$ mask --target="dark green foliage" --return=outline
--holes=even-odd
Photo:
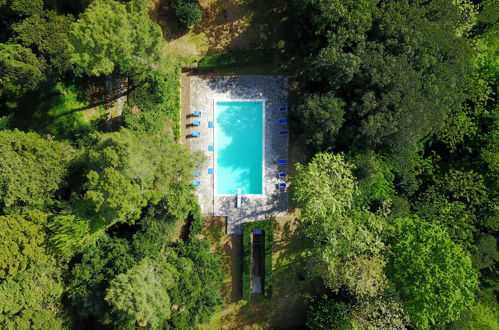
[[[42,11],[43,7],[43,0],[6,0],[8,1],[10,10],[19,16],[27,16],[36,14]]]
[[[380,156],[371,152],[367,154],[357,154],[351,158],[352,163],[355,164],[355,168],[353,172],[356,177],[359,184],[359,192],[358,197],[362,203],[369,207],[373,206],[379,208],[383,202],[389,199],[392,199],[395,194],[394,182],[395,176],[393,172],[393,168]]]
[[[486,235],[482,234],[478,238],[475,243],[475,249],[471,255],[474,268],[479,271],[493,271],[495,266],[499,263],[499,253],[497,244],[497,240],[494,236],[490,235]]]
[[[12,29],[14,33],[13,41],[21,44],[27,47],[32,47],[45,57],[56,71],[61,73],[69,69],[69,61],[71,56],[69,38],[68,32],[74,19],[71,15],[60,15],[53,11],[47,11],[38,15],[34,15],[12,25]]]
[[[406,310],[410,317],[412,324],[418,328],[427,328],[432,326],[441,325],[457,320],[460,314],[471,306],[478,285],[477,276],[472,268],[470,254],[451,241],[446,231],[437,225],[415,218],[400,218],[395,220],[392,234],[391,245],[392,256],[387,268],[387,275],[400,294]]]
[[[175,280],[176,285],[171,288],[169,293],[172,300],[172,304],[179,307],[172,311],[172,317],[169,322],[172,327],[180,329],[191,328],[197,323],[207,322],[212,313],[219,309],[223,305],[223,300],[220,294],[224,278],[221,261],[217,256],[210,251],[210,244],[206,241],[200,238],[192,237],[187,243],[179,245],[175,250],[178,255],[177,259],[169,259],[179,272],[179,277]]]
[[[210,69],[215,68],[241,66],[250,65],[265,64],[273,62],[274,59],[272,50],[266,49],[253,49],[255,50],[239,51],[234,51],[226,53],[221,53],[210,55],[204,57],[199,61],[198,68],[203,69]]]
[[[160,212],[159,207],[149,207],[147,213],[140,222],[142,228],[133,237],[132,243],[134,252],[139,258],[143,258],[159,254],[168,246],[169,242],[175,239],[174,235],[176,234],[176,225],[179,220],[164,212]]]
[[[42,206],[50,202],[52,194],[58,189],[63,182],[67,174],[67,167],[74,156],[74,150],[66,143],[47,140],[34,133],[26,133],[18,131],[2,130],[0,134],[0,207],[5,208],[22,205]]]
[[[352,329],[352,323],[349,317],[349,306],[342,302],[337,302],[325,296],[315,298],[311,301],[307,315],[307,327],[313,330],[318,329],[316,330],[322,329],[326,330],[330,329],[345,330]]]
[[[123,314],[118,323],[114,322],[112,324],[119,327],[137,325],[142,327],[149,326],[154,329],[159,327],[163,320],[170,318],[171,312],[170,298],[168,294],[168,289],[174,285],[174,267],[161,258],[154,260],[146,258],[136,265],[128,270],[124,273],[117,276],[111,281],[109,287],[106,291],[106,295],[105,299],[115,311]],[[118,324],[124,321],[125,324]]]
[[[336,139],[337,134],[344,121],[345,107],[345,102],[337,98],[333,94],[321,95],[311,94],[313,95],[306,96],[304,101],[300,105],[297,110],[298,114],[303,118],[304,126],[304,133],[306,137],[305,142],[313,146],[322,146],[326,147],[333,145]]]
[[[252,244],[252,233],[254,229],[261,229],[264,234],[264,253],[265,257],[264,264],[264,276],[263,295],[268,298],[272,296],[272,264],[274,223],[272,219],[270,220],[247,222],[243,223],[242,233],[243,237],[242,280],[242,293],[243,299],[248,300],[251,298],[251,279],[253,251]]]
[[[341,0],[326,2],[312,0],[293,4],[302,10],[303,17],[299,17],[296,28],[307,32],[296,34],[304,45],[303,52],[307,55],[312,51],[307,77],[311,80],[310,88],[314,88],[314,92],[334,92],[334,96],[345,102],[345,117],[336,142],[321,138],[321,134],[330,135],[328,132],[337,130],[337,122],[327,119],[316,133],[311,129],[306,130],[307,140],[322,151],[330,147],[363,151],[371,150],[390,157],[391,162],[401,168],[410,168],[412,158],[417,149],[417,142],[441,129],[446,115],[463,101],[470,70],[470,51],[465,40],[456,36],[454,28],[459,20],[459,13],[456,7],[447,1],[437,0],[427,2],[355,1]],[[305,116],[301,118],[305,128],[312,128],[316,122],[315,118]],[[311,26],[311,30],[303,29],[304,24]],[[324,111],[337,110],[323,107]]]
[[[156,70],[150,73],[145,79],[131,82],[135,87],[132,92],[128,95],[128,106],[125,115],[125,125],[131,130],[140,134],[156,134],[165,131],[165,124],[171,123],[175,128],[180,119],[180,102],[179,98],[180,78],[180,67],[174,66],[172,71],[164,72]],[[178,138],[181,136],[174,136]]]
[[[70,32],[70,40],[72,47],[71,61],[76,75],[100,76],[118,72],[125,75],[142,74],[160,61],[161,53],[162,34],[160,27],[148,17],[148,2],[141,0],[133,0],[127,3],[121,3],[113,0],[109,1],[98,0],[91,3],[73,26]]]
[[[202,19],[202,9],[199,4],[198,0],[173,0],[172,5],[178,20],[186,27],[199,23]]]
[[[20,272],[25,270],[38,264],[45,263],[48,259],[45,249],[43,245],[45,241],[45,234],[41,224],[46,221],[47,215],[38,212],[31,215],[38,218],[37,221],[30,221],[29,216],[19,215],[12,215],[0,216],[0,281],[9,276],[13,276]]]
[[[81,321],[91,317],[102,321],[109,317],[109,306],[104,299],[110,281],[118,275],[125,272],[135,264],[135,259],[133,255],[131,247],[128,241],[124,239],[116,238],[103,237],[98,243],[91,246],[82,253],[81,260],[74,265],[70,271],[67,293],[69,299],[74,313]]]
[[[127,130],[109,134],[94,134],[95,143],[86,156],[88,162],[83,194],[73,199],[74,208],[79,209],[84,218],[91,219],[91,232],[108,228],[115,223],[133,223],[140,218],[143,209],[148,203],[156,204],[162,200],[172,200],[165,205],[169,212],[180,219],[185,219],[189,211],[189,205],[185,201],[190,201],[192,196],[189,192],[190,187],[184,182],[189,182],[192,175],[193,160],[183,146],[174,143],[159,136],[146,136],[140,137]]]
[[[202,234],[203,229],[202,216],[200,206],[195,201],[193,208],[192,206],[191,213],[192,221],[190,225],[189,232],[189,240],[193,240],[197,237],[195,236]]]
[[[50,260],[49,262],[19,273],[15,276],[0,282],[0,295],[2,298],[0,301],[0,328],[12,330],[17,329],[31,329],[38,330],[53,329],[57,330],[66,328],[63,307],[61,304],[61,298],[64,288],[61,271],[54,261]]]
[[[41,70],[41,65],[30,49],[17,44],[0,44],[0,96],[15,98],[20,96],[24,93],[36,87],[37,85],[43,78]]]

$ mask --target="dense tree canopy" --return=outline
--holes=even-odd
[[[74,156],[74,150],[66,143],[47,140],[34,133],[26,133],[18,131],[2,130],[0,134],[0,174],[0,207],[6,208],[18,205],[42,205],[48,202],[52,194],[57,190],[67,174],[67,169],[69,162]]]
[[[79,75],[83,74],[97,76],[119,72],[123,74],[131,74],[153,68],[160,58],[162,35],[159,26],[149,19],[147,1],[141,0],[133,0],[126,4],[115,1],[106,1],[98,0],[92,2],[71,29],[70,40],[73,48],[71,58],[75,73]]]
[[[15,33],[12,41],[17,42],[27,47],[33,47],[41,54],[45,56],[49,62],[57,71],[62,72],[69,69],[70,49],[69,37],[68,32],[73,22],[74,18],[70,15],[60,15],[53,11],[47,11],[38,15],[34,15],[12,25],[12,29]]]
[[[332,101],[329,107],[322,107],[321,112],[332,112],[325,117],[318,132],[312,129],[318,120],[308,114],[313,108],[306,101],[297,109],[306,128],[304,132],[308,143],[323,150],[334,145],[336,132],[340,131],[338,145],[353,148],[360,151],[373,150],[392,157],[398,165],[407,166],[420,139],[438,131],[443,126],[446,115],[463,101],[470,68],[470,52],[465,41],[455,35],[455,27],[460,21],[459,10],[449,1],[437,0],[427,3],[404,1],[312,1],[296,1],[295,5],[305,14],[299,20],[311,26],[311,31],[304,30],[301,24],[295,24],[301,31],[296,35],[306,40],[307,50],[314,50],[309,60],[310,70],[306,77],[327,87],[323,92],[327,92],[345,103],[344,124],[339,128],[342,123],[328,118],[337,116],[337,108]]]
[[[163,260],[156,260],[144,259],[138,264],[123,274],[119,275],[112,280],[106,295],[106,300],[113,308],[126,314],[131,321],[142,327],[149,326],[153,328],[157,328],[163,320],[168,319],[171,314],[171,305],[168,290],[174,283],[172,272],[176,269]]]
[[[92,316],[98,319],[103,320],[108,319],[109,307],[104,298],[110,281],[116,276],[127,271],[135,264],[135,259],[132,253],[131,248],[127,241],[123,239],[103,237],[97,244],[91,246],[83,252],[80,262],[76,264],[71,270],[71,276],[69,277],[68,296],[76,315],[82,320]]]
[[[176,203],[166,203],[170,211],[180,218],[187,216],[190,205],[179,199],[180,195],[188,199],[190,194],[178,194],[178,187],[184,185],[190,192],[186,182],[192,175],[191,169],[194,163],[184,148],[159,136],[140,137],[126,130],[114,133],[102,135],[94,135],[95,143],[86,155],[89,172],[85,175],[84,193],[73,200],[76,209],[80,209],[84,218],[91,219],[91,231],[107,228],[116,223],[134,223],[140,216],[143,208],[149,203],[156,204],[162,200],[176,199]]]
[[[187,329],[235,321],[243,328],[253,311],[266,311],[252,327],[286,327],[275,321],[298,311],[296,320],[315,329],[415,329],[432,327],[453,329],[496,328],[499,321],[497,297],[499,253],[497,249],[499,178],[498,40],[499,6],[495,0],[294,0],[233,7],[230,1],[204,9],[197,0],[0,0],[0,247],[0,329],[120,328]],[[227,51],[243,48],[233,59],[244,58],[236,72],[268,71],[289,77],[290,163],[305,161],[289,169],[289,187],[297,211],[277,220],[273,264],[276,299],[234,304],[211,319],[231,290],[223,271],[237,272],[226,257],[227,248],[237,252],[237,239],[213,249],[209,240],[224,240],[209,222],[205,227],[192,182],[194,169],[203,168],[203,156],[189,153],[181,138],[181,68],[223,47]],[[254,52],[245,53],[244,48],[264,48],[264,54],[278,54],[262,67],[243,67]],[[284,264],[297,256],[307,260],[288,269]],[[303,298],[310,297],[308,313],[303,313]],[[210,75],[225,72],[213,67]],[[221,34],[224,42],[216,45]]]
[[[14,97],[18,97],[24,93],[36,87],[37,85],[43,77],[41,70],[41,65],[36,57],[30,49],[16,44],[0,44],[0,96]]]
[[[471,306],[477,286],[477,276],[471,265],[471,260],[469,254],[451,241],[448,234],[440,226],[415,218],[400,218],[395,221],[393,231],[393,242],[391,246],[393,253],[391,260],[388,265],[388,273],[389,277],[404,299],[407,312],[410,316],[413,324],[419,328],[426,328],[456,320],[462,312]]]
[[[55,262],[51,261],[25,271],[20,272],[15,276],[0,282],[0,295],[2,298],[0,301],[0,326],[4,329],[34,329],[38,330],[49,329],[64,329],[66,324],[63,309],[61,302],[61,298],[64,288],[60,269],[56,267]]]
[[[22,215],[9,215],[5,216],[0,216],[0,280],[10,276],[16,275],[17,273],[35,265],[46,262],[48,257],[43,246],[45,239],[45,234],[42,226],[38,223],[34,222]],[[43,217],[47,216],[39,213],[37,214],[32,214],[32,216]],[[43,223],[43,220],[39,222]]]
[[[316,261],[316,270],[322,277],[326,285],[334,290],[338,290],[341,286],[346,286],[356,294],[360,296],[375,296],[385,287],[386,281],[383,272],[385,263],[382,253],[384,249],[384,245],[380,238],[384,224],[381,215],[370,212],[354,204],[357,186],[351,171],[352,165],[346,162],[343,156],[324,153],[320,153],[315,155],[311,162],[306,166],[297,165],[294,181],[294,199],[301,210],[300,220],[306,225],[305,232],[314,242],[314,257]]]

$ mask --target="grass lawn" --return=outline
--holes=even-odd
[[[226,303],[225,307],[213,316],[209,323],[200,325],[198,329],[255,329],[296,327],[305,324],[306,300],[310,298],[321,289],[319,281],[309,278],[306,273],[310,242],[299,233],[298,224],[294,216],[277,218],[274,232],[273,257],[273,294],[271,299],[255,296],[248,302],[241,300],[241,261],[242,235],[225,235],[225,223],[223,218],[205,218],[205,230],[207,237],[213,245],[214,252],[222,258],[226,275],[223,289],[223,293]]]
[[[284,44],[285,28],[276,22],[286,19],[282,17],[283,2],[279,1],[257,0],[199,0],[203,10],[203,18],[201,22],[187,29],[180,26],[169,6],[169,0],[155,0],[156,7],[152,10],[151,15],[162,28],[164,36],[168,43],[167,48],[172,55],[187,62],[197,61],[204,56],[213,54],[239,50],[248,50],[258,48],[282,48]]]
[[[30,96],[23,99],[19,106],[19,112],[15,114],[14,118],[18,123],[18,127],[22,127],[42,133],[65,138],[89,128],[93,125],[102,120],[105,114],[104,106],[100,105],[90,105],[84,92],[77,86],[59,82],[53,86],[43,86],[36,91],[32,92]]]

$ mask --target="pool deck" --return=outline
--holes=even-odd
[[[188,142],[191,152],[202,151],[208,158],[201,168],[197,169],[202,175],[195,179],[201,181],[201,185],[196,188],[197,196],[204,216],[222,216],[227,217],[227,234],[242,234],[242,222],[261,220],[277,216],[287,216],[288,200],[286,189],[276,189],[276,183],[285,181],[278,179],[278,172],[287,170],[287,165],[277,165],[278,158],[288,159],[288,136],[279,134],[279,130],[288,130],[287,125],[279,124],[279,119],[287,118],[287,112],[280,112],[279,107],[287,105],[287,78],[283,76],[190,76],[189,107],[184,104],[183,123],[183,134]],[[214,145],[215,128],[208,128],[208,121],[214,121],[214,100],[244,100],[261,99],[265,100],[265,124],[264,193],[260,195],[242,195],[242,208],[236,208],[236,196],[214,195],[214,175],[208,174],[208,168],[214,168],[214,151],[208,151],[208,145]],[[191,111],[203,111],[200,118],[190,118]],[[201,125],[196,127],[189,126],[193,119],[201,121]],[[201,132],[201,137],[189,137],[192,131],[197,131]]]

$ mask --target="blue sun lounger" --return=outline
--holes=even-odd
[[[281,112],[287,111],[287,106],[281,106],[279,109],[280,113]]]
[[[279,119],[279,123],[282,124],[287,124],[288,123],[288,119],[284,118],[286,119]]]
[[[197,177],[201,175],[201,172],[197,171],[195,171],[194,170],[193,175]]]
[[[192,185],[197,186],[198,186],[202,183],[199,181],[194,181],[193,180]]]
[[[208,128],[214,128],[214,122],[213,121],[209,121],[208,124]]]
[[[202,112],[200,111],[194,111],[193,110],[192,115],[197,117],[201,116]]]
[[[288,135],[288,131],[286,130],[282,130],[278,133],[280,133],[280,135]]]
[[[278,159],[278,164],[288,164],[288,160],[286,159]]]
[[[214,146],[213,145],[209,145],[208,147],[208,151],[214,151]]]
[[[214,174],[214,168],[208,168],[208,174]]]
[[[193,131],[191,135],[194,137],[198,137],[202,134],[201,133],[197,131]]]
[[[201,125],[201,121],[193,121],[192,124],[193,126],[197,126]]]
[[[279,172],[278,177],[281,178],[286,178],[287,177],[287,173],[285,172]]]
[[[277,188],[286,188],[287,184],[286,186],[286,183],[277,183]]]

